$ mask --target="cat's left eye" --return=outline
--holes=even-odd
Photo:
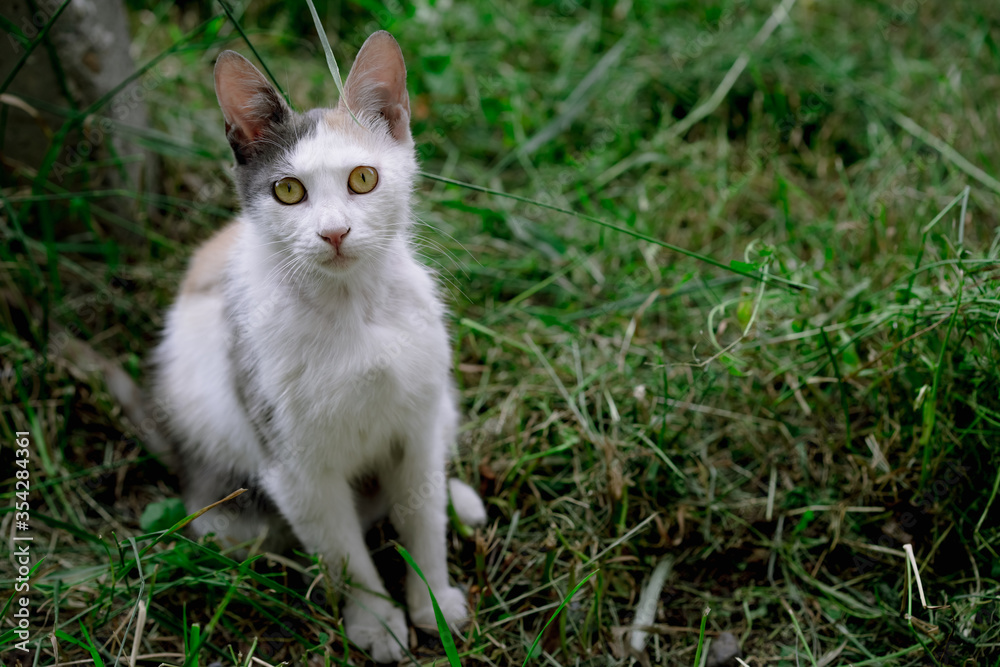
[[[371,192],[377,184],[378,180],[378,173],[374,168],[366,166],[358,166],[351,173],[348,180],[349,189],[356,194],[365,194]]]
[[[280,203],[291,205],[299,203],[305,198],[306,190],[304,186],[299,180],[292,177],[286,177],[274,183],[274,196]]]

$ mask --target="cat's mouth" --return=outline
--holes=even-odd
[[[356,256],[351,255],[340,252],[331,252],[320,258],[319,263],[325,268],[338,270],[347,268],[354,264],[357,260]]]

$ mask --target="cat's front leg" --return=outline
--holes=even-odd
[[[265,487],[307,551],[322,555],[332,576],[337,576],[346,565],[346,571],[352,585],[343,611],[346,633],[349,639],[380,663],[395,662],[403,658],[408,635],[405,613],[392,602],[380,578],[368,551],[354,501],[354,493],[347,479],[326,470],[321,474],[304,466],[276,463],[262,476]]]
[[[468,621],[468,605],[466,596],[461,589],[450,586],[448,579],[446,542],[448,481],[445,472],[445,454],[447,447],[442,441],[451,430],[447,425],[432,424],[425,428],[409,434],[402,459],[385,475],[386,489],[389,493],[389,517],[399,533],[401,542],[407,548],[427,580],[426,585],[412,569],[408,570],[406,581],[406,594],[409,613],[414,625],[430,631],[436,627],[436,620],[427,585],[431,588],[448,624],[458,629]]]

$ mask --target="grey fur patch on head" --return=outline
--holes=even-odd
[[[290,112],[282,123],[270,127],[266,136],[256,142],[252,157],[242,162],[237,152],[237,162],[233,174],[240,200],[245,205],[262,195],[271,196],[274,176],[287,161],[287,157],[298,143],[312,135],[323,118],[326,110],[322,109],[315,109],[304,114]]]
[[[214,75],[216,92],[225,121],[226,135],[236,159],[235,178],[239,195],[244,204],[251,202],[257,193],[270,192],[270,181],[286,156],[298,142],[309,136],[326,113],[321,110],[301,114],[294,112],[262,73],[248,60],[234,51],[224,51],[217,58]]]

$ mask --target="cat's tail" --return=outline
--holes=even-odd
[[[88,378],[97,375],[102,377],[109,391],[119,404],[135,435],[151,453],[170,469],[176,471],[176,457],[170,439],[166,436],[163,428],[162,419],[157,419],[155,412],[150,410],[144,394],[138,385],[119,365],[103,356],[86,343],[67,334],[62,347],[62,356],[78,371]]]
[[[450,478],[448,484],[451,503],[456,515],[463,524],[470,527],[476,527],[484,525],[487,520],[486,510],[482,500],[475,490],[467,484],[456,478]]]

